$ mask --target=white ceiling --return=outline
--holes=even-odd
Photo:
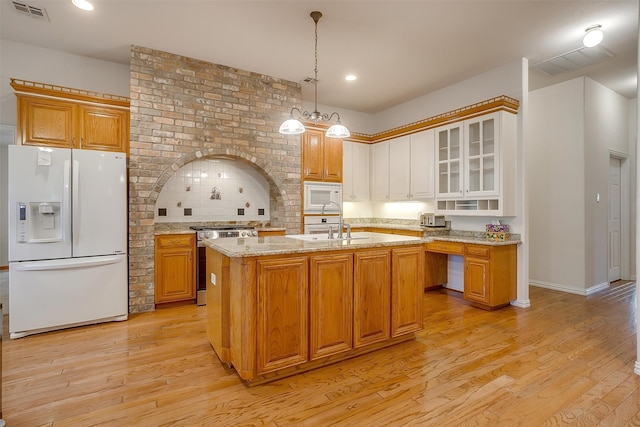
[[[531,69],[529,88],[533,89],[585,74],[628,98],[636,97],[637,80],[638,0],[582,1],[578,0],[540,1],[514,0],[428,1],[306,0],[288,1],[93,0],[95,11],[87,12],[75,8],[69,0],[29,0],[22,3],[46,9],[50,22],[16,13],[11,0],[0,0],[0,38],[124,64],[129,62],[129,46],[134,44],[302,83],[304,101],[313,101],[313,85],[301,82],[305,77],[313,77],[314,59],[314,28],[309,13],[316,9],[324,14],[318,25],[318,103],[368,113],[374,113],[524,57],[528,58],[531,65],[580,47],[585,27],[601,23],[605,36],[602,46],[615,56],[595,65],[551,77]],[[354,83],[343,80],[348,72],[360,77]]]

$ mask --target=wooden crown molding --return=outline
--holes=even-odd
[[[80,89],[72,88],[12,78],[10,84],[17,93],[27,95],[45,97],[59,98],[89,103],[121,107],[129,109],[130,104],[130,98],[117,95],[99,93]]]
[[[378,133],[369,135],[360,133],[352,133],[350,137],[344,139],[348,141],[372,144],[386,140],[419,132],[447,124],[456,122],[498,111],[504,111],[517,114],[519,106],[519,100],[503,95],[483,101],[415,122]]]

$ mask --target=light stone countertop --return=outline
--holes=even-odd
[[[353,237],[367,237],[353,240],[331,240],[305,241],[283,236],[256,237],[244,238],[232,238],[210,239],[204,241],[207,246],[229,257],[247,257],[329,251],[407,245],[424,243],[424,239],[417,237],[367,232],[353,232]]]
[[[256,237],[242,238],[227,238],[204,240],[206,245],[228,257],[247,257],[315,252],[395,246],[426,243],[437,240],[496,246],[519,244],[519,240],[494,241],[479,237],[473,234],[463,235],[448,235],[424,237],[425,238],[372,232],[354,232],[353,237],[366,237],[365,239],[305,241],[283,236]]]

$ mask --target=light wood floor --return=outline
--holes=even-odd
[[[205,337],[205,307],[185,306],[132,316],[129,321],[80,328],[3,342],[3,414],[8,426],[330,426],[452,426],[465,425],[516,426],[611,426],[640,425],[640,377],[632,373],[636,355],[636,300],[634,284],[622,284],[593,296],[584,297],[531,287],[531,309],[508,307],[491,313],[470,307],[460,298],[441,291],[425,294],[425,329],[416,340],[324,368],[264,385],[246,389],[231,370],[223,369]]]

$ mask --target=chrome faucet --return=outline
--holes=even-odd
[[[338,233],[337,238],[343,239],[343,226],[346,225],[347,227],[347,238],[351,238],[351,228],[350,224],[343,224],[343,220],[342,207],[335,201],[332,200],[322,205],[321,213],[324,214],[325,206],[333,204],[338,208],[339,212],[339,222]],[[332,233],[332,227],[330,227],[329,233]]]

